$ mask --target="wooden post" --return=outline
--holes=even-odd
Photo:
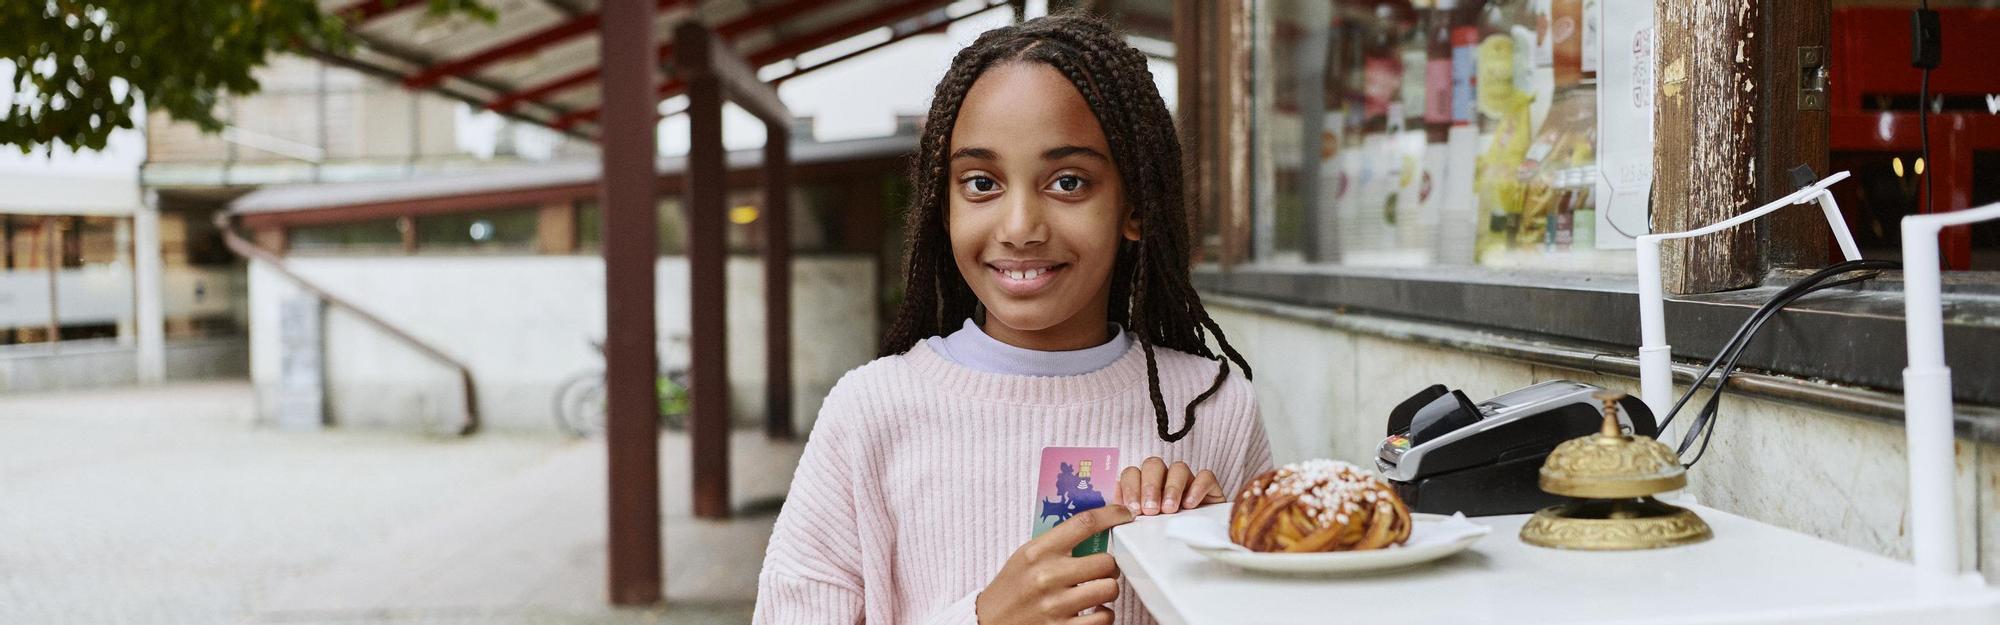
[[[1247,0],[1215,2],[1176,0],[1173,8],[1179,92],[1177,118],[1183,153],[1184,191],[1191,209],[1190,219],[1197,262],[1212,251],[1225,266],[1248,260],[1250,244],[1250,84],[1250,14]],[[1212,243],[1206,238],[1211,225],[1219,240]]]
[[[710,31],[691,20],[676,27],[674,43],[677,68],[688,86],[690,131],[685,208],[690,279],[690,435],[692,446],[693,511],[696,518],[728,519],[730,486],[728,435],[730,417],[726,333],[726,277],[727,235],[725,224],[727,171],[722,139],[723,82],[714,69]]]
[[[1213,101],[1210,109],[1216,118],[1214,145],[1215,168],[1208,173],[1216,187],[1216,213],[1222,222],[1222,263],[1233,264],[1250,260],[1250,134],[1250,39],[1255,25],[1250,23],[1250,0],[1229,0],[1213,4],[1215,28],[1210,33],[1216,47],[1216,65],[1214,69],[1214,89],[1207,93]]]
[[[658,257],[654,75],[656,3],[650,0],[604,0],[599,30],[602,77],[602,211],[607,314],[605,346],[608,413],[606,427],[608,463],[608,591],[613,605],[657,604],[663,596],[663,581],[658,459],[657,345],[655,303],[655,269]]]
[[[1820,176],[1829,175],[1829,94],[1823,92],[1810,101],[1799,94],[1803,67],[1808,74],[1829,66],[1830,6],[1822,0],[1780,0],[1765,3],[1759,38],[1764,41],[1759,84],[1770,87],[1757,90],[1761,115],[1758,160],[1769,165],[1760,168],[1758,204],[1769,202],[1797,190],[1789,170],[1804,163]],[[1764,268],[1817,268],[1838,260],[1831,244],[1831,233],[1820,211],[1805,208],[1779,211],[1762,220]]]
[[[766,333],[766,436],[774,440],[791,440],[795,434],[792,417],[792,362],[790,323],[791,317],[791,282],[790,186],[789,130],[782,125],[766,122],[767,134],[763,162],[765,205],[762,213],[764,241],[764,286]]]
[[[1756,159],[1760,91],[1761,39],[1757,38],[1763,3],[1728,0],[1657,0],[1659,90],[1656,94],[1653,229],[1656,233],[1682,231],[1720,221],[1760,204],[1757,186],[1761,169],[1773,166]],[[1661,253],[1666,290],[1678,294],[1715,292],[1748,286],[1757,280],[1757,223],[1699,238],[1667,242]]]
[[[1205,142],[1209,107],[1203,103],[1204,85],[1203,63],[1207,57],[1200,26],[1206,14],[1197,0],[1174,0],[1172,21],[1177,79],[1177,109],[1175,113],[1178,134],[1181,145],[1184,198],[1188,206],[1192,262],[1200,263],[1208,252],[1205,236],[1206,226],[1217,222],[1213,212],[1215,206],[1209,186]]]

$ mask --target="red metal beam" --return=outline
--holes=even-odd
[[[462,58],[433,65],[405,79],[403,84],[411,89],[428,87],[449,76],[466,74],[500,61],[531,53],[596,31],[601,18],[601,12],[591,12],[520,37],[506,43]],[[664,12],[688,0],[657,0],[656,9]]]
[[[792,0],[785,3],[765,8],[726,23],[716,29],[725,41],[743,33],[809,12],[827,4],[822,0]],[[500,111],[510,110],[522,102],[542,99],[556,93],[583,86],[597,79],[599,73],[597,67],[590,67],[519,92],[505,94],[487,106],[487,110]],[[661,63],[671,57],[675,42],[668,41],[660,44],[657,55]],[[595,119],[596,113],[593,108],[586,117],[577,117],[561,127],[566,127],[582,119]],[[564,119],[576,116],[565,114]]]
[[[334,11],[334,15],[344,18],[350,22],[350,27],[358,26],[377,18],[399,11],[429,4],[424,0],[360,0]]]
[[[875,10],[802,37],[780,41],[777,45],[750,54],[746,58],[753,69],[865,33],[923,13],[949,3],[941,0],[905,0]],[[559,130],[566,130],[579,123],[594,121],[599,113],[596,108],[577,109],[556,119],[549,125]],[[658,96],[663,99],[680,93],[686,86],[682,80],[668,80],[660,85]]]

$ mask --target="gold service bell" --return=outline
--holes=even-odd
[[[1686,473],[1676,453],[1665,444],[1651,438],[1624,435],[1619,424],[1617,402],[1626,395],[1607,391],[1593,396],[1603,402],[1603,424],[1600,432],[1563,442],[1547,458],[1539,474],[1539,487],[1546,492],[1578,499],[1572,502],[1539,510],[1522,527],[1519,538],[1525,543],[1550,548],[1606,551],[1651,549],[1697,543],[1712,538],[1711,528],[1692,511],[1656,500],[1652,495],[1685,487]]]

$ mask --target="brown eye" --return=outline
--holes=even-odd
[[[1059,192],[1069,194],[1074,194],[1080,192],[1086,185],[1086,181],[1080,177],[1073,175],[1065,175],[1052,182],[1050,188]]]
[[[962,181],[962,186],[970,193],[976,195],[991,193],[998,190],[997,181],[984,176],[977,176]]]

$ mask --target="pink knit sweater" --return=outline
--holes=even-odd
[[[951,362],[920,343],[905,354],[879,359],[847,373],[826,398],[771,538],[761,574],[754,622],[761,624],[975,624],[974,600],[1014,550],[1031,538],[1037,466],[1042,448],[1050,446],[1116,446],[1127,465],[1154,456],[1215,472],[1226,493],[1270,466],[1268,443],[1250,384],[1236,368],[1215,395],[1197,408],[1197,421],[1188,437],[1171,445],[1158,438],[1147,386],[1145,356],[1136,344],[1110,366],[1086,374],[1059,378],[987,374]],[[1173,350],[1156,349],[1162,393],[1177,428],[1186,402],[1211,384],[1217,363]],[[1113,607],[1119,624],[1154,622],[1124,583]]]

